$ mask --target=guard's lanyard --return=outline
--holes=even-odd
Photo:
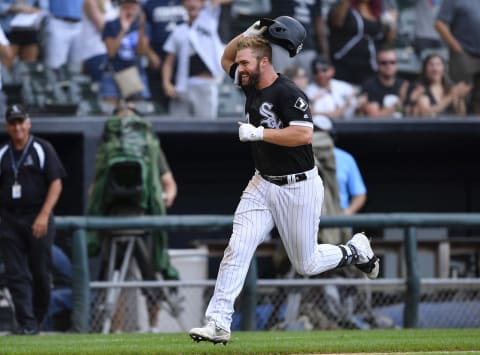
[[[24,148],[18,161],[15,158],[13,151],[13,146],[10,142],[10,151],[9,149],[11,165],[14,175],[14,179],[15,183],[17,183],[18,173],[21,166],[26,157],[31,145],[33,141],[33,136],[30,136],[26,146]]]

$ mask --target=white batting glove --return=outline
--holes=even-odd
[[[260,26],[260,20],[258,20],[253,24],[248,28],[248,29],[243,32],[243,36],[245,37],[250,36],[260,36],[266,31],[267,27],[268,26]]]
[[[241,142],[254,141],[259,141],[263,140],[263,136],[264,128],[263,126],[256,127],[251,124],[247,123],[239,122],[239,138]]]

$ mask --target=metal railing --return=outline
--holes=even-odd
[[[58,229],[68,229],[73,230],[72,249],[72,259],[74,280],[73,291],[73,310],[72,321],[74,330],[83,333],[89,331],[90,297],[90,281],[86,240],[86,230],[127,229],[131,228],[152,229],[161,229],[169,231],[188,230],[217,231],[231,228],[234,216],[218,215],[187,215],[179,216],[171,215],[169,216],[113,217],[90,217],[68,216],[56,217],[56,224]],[[350,216],[322,216],[320,228],[333,227],[402,227],[408,230],[404,241],[407,276],[405,282],[407,288],[404,312],[404,327],[413,328],[417,326],[420,294],[420,278],[417,265],[417,227],[476,227],[480,226],[480,213],[441,213],[437,214],[421,213],[392,213],[390,214],[361,214]]]

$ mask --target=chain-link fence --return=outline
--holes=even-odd
[[[257,287],[255,318],[255,330],[296,330],[348,328],[353,329],[390,328],[403,327],[404,304],[406,288],[405,279],[380,279],[373,281],[365,279],[344,279],[340,278],[324,279],[301,278],[295,279],[258,280]],[[92,305],[91,332],[183,332],[203,323],[203,314],[213,291],[214,280],[194,281],[165,281],[143,282],[131,281],[115,283],[98,282],[92,283]],[[480,327],[480,279],[421,279],[421,295],[418,311],[418,327],[427,328]],[[242,330],[242,295],[238,298],[231,330]]]

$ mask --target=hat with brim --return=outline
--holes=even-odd
[[[14,104],[10,106],[6,110],[5,114],[5,118],[8,123],[12,123],[16,121],[23,121],[27,119],[29,117],[27,112],[23,107],[22,105],[18,104]]]

